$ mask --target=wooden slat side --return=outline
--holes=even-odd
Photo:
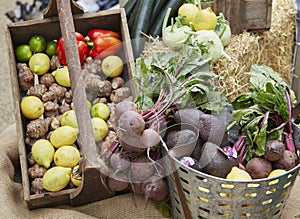
[[[25,145],[24,141],[24,137],[23,133],[24,133],[22,120],[20,112],[20,108],[19,105],[21,97],[20,96],[20,92],[18,82],[17,72],[16,67],[15,69],[16,64],[14,56],[14,49],[13,44],[11,39],[11,35],[8,27],[6,27],[5,34],[6,44],[8,48],[8,56],[10,65],[10,78],[12,93],[13,107],[13,111],[16,127],[18,147],[20,160],[21,172],[22,181],[23,187],[23,191],[24,199],[27,205],[29,206],[30,196],[30,184],[27,169],[28,169],[27,160],[27,154]]]

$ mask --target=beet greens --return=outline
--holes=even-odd
[[[295,102],[295,96],[293,92],[285,82],[280,77],[277,73],[270,68],[266,66],[253,65],[251,68],[250,87],[250,91],[239,95],[231,102],[234,109],[232,115],[236,122],[241,128],[240,139],[235,143],[233,147],[237,152],[239,162],[243,162],[246,158],[248,162],[253,156],[261,156],[265,154],[265,145],[268,140],[279,140],[285,143],[287,150],[294,152],[295,150],[292,135],[292,124],[291,111],[292,107]]]
[[[136,68],[133,75],[137,89],[137,95],[136,102],[141,110],[146,110],[143,114],[149,117],[155,112],[160,115],[167,112],[174,107],[180,108],[195,107],[205,111],[211,111],[220,112],[226,103],[226,101],[224,90],[218,89],[217,84],[219,77],[210,70],[210,66],[208,62],[200,58],[198,54],[194,51],[188,51],[183,49],[179,52],[160,52],[147,57],[139,57],[136,61]]]

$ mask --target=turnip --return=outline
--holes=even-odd
[[[165,200],[168,196],[168,188],[167,184],[163,179],[163,178],[157,176],[153,176],[150,178],[145,182],[144,182],[142,187],[147,201],[149,199],[147,198],[151,198],[155,201],[161,201]]]
[[[283,156],[278,160],[274,162],[273,163],[273,168],[276,169],[280,169],[289,170],[296,166],[298,163],[298,158],[296,154],[296,153],[293,152],[288,150],[284,150]]]
[[[248,162],[246,165],[246,170],[250,175],[252,179],[259,179],[268,177],[268,176],[272,170],[272,166],[271,162],[265,159],[266,158],[255,157],[248,161]]]
[[[268,140],[266,143],[264,158],[270,161],[276,161],[280,159],[283,155],[285,150],[285,146],[282,141],[276,140]]]
[[[139,135],[144,131],[145,127],[145,122],[142,116],[137,112],[133,110],[128,110],[123,113],[118,121],[118,128],[120,132],[126,132],[127,134],[135,136],[135,135]]]
[[[154,169],[154,164],[145,156],[140,156],[132,160],[132,162],[129,170],[130,172],[131,181],[133,182],[140,181],[144,181],[146,180],[153,175],[155,168]]]
[[[124,101],[117,103],[115,109],[115,115],[118,120],[122,114],[126,111],[133,110],[133,111],[137,111],[138,107],[137,107],[136,103],[132,102],[134,101],[129,101],[125,100]]]

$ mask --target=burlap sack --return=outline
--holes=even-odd
[[[71,219],[87,219],[91,218],[110,219],[156,218],[163,218],[162,214],[158,211],[157,211],[153,202],[149,201],[146,209],[144,197],[135,196],[137,207],[136,209],[131,195],[129,194],[114,197],[106,200],[93,203],[78,207],[63,206],[59,206],[56,208],[43,208],[29,211],[26,206],[22,196],[23,194],[21,180],[21,172],[19,162],[18,150],[15,125],[12,125],[0,134],[0,166],[1,170],[0,185],[0,201],[1,205],[0,212],[0,218],[14,219],[17,218],[41,218],[46,219],[55,218],[64,219],[62,218]]]
[[[162,214],[156,210],[154,203],[150,201],[148,205],[145,209],[145,200],[141,197],[136,197],[137,209],[134,205],[131,195],[129,194],[119,196],[78,207],[64,206],[59,206],[56,208],[43,208],[29,211],[24,203],[22,195],[23,194],[20,174],[21,172],[19,163],[18,148],[16,138],[15,126],[13,124],[0,134],[0,167],[2,171],[0,179],[0,201],[1,205],[0,212],[0,218],[14,219],[15,218],[39,218],[48,219],[52,218],[67,219],[87,219],[91,218],[110,219],[151,219],[156,219],[163,218]],[[300,181],[299,176],[292,190],[283,214],[282,219],[293,219],[295,216],[300,215]]]

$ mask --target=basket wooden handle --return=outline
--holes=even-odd
[[[77,141],[80,145],[83,158],[82,183],[80,187],[74,192],[70,194],[71,202],[73,206],[83,205],[82,204],[99,200],[112,196],[112,194],[101,181],[100,168],[100,163],[97,159],[97,155],[96,144],[94,139],[92,125],[87,102],[87,98],[85,90],[85,82],[83,76],[77,47],[74,23],[71,8],[70,0],[57,0],[57,9],[61,31],[64,42],[64,47],[70,75],[71,87],[73,94],[73,100],[79,131]]]
[[[58,16],[57,5],[57,0],[51,0],[48,5],[47,7],[43,13],[43,17],[46,18],[56,17]],[[84,12],[83,8],[78,4],[72,0],[71,1],[71,8],[72,14],[83,14]],[[68,1],[70,0],[66,0]]]

